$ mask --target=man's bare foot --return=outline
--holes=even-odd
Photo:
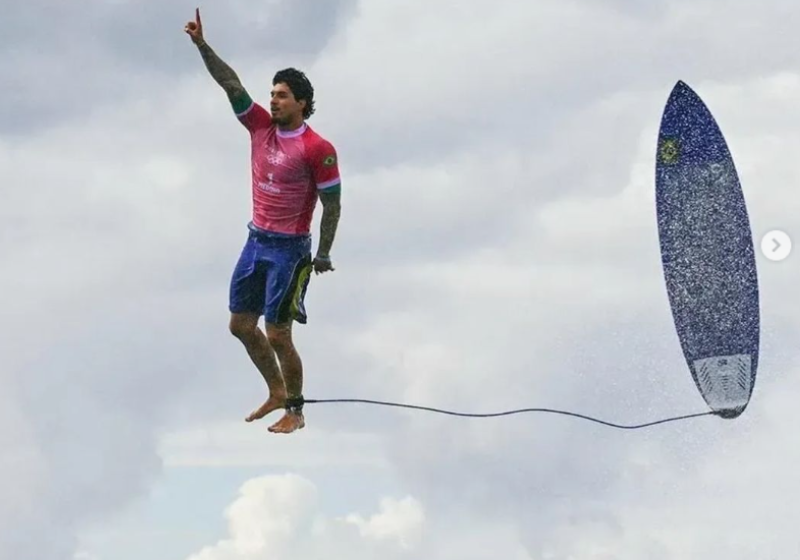
[[[306,425],[302,413],[287,412],[280,420],[268,428],[269,431],[275,433],[290,433],[296,430],[301,429]]]
[[[246,422],[251,422],[262,418],[273,411],[284,407],[286,398],[283,396],[271,395],[266,402],[256,409],[246,418]]]

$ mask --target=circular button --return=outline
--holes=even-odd
[[[792,243],[790,238],[785,232],[778,230],[773,230],[764,235],[761,242],[761,248],[762,252],[767,259],[778,262],[787,258],[791,252],[792,248]]]

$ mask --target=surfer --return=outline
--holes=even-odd
[[[268,429],[273,433],[290,433],[305,426],[303,407],[303,365],[292,339],[293,321],[307,323],[304,301],[312,269],[317,274],[334,270],[330,254],[340,216],[340,197],[341,185],[336,151],[332,145],[309,127],[305,121],[314,113],[314,89],[304,73],[293,68],[281,70],[273,77],[269,112],[253,101],[235,72],[217,56],[205,40],[198,7],[194,20],[187,23],[184,29],[198,49],[210,74],[226,93],[235,115],[251,134],[252,188],[252,219],[248,224],[248,236],[232,275],[229,295],[230,331],[243,345],[268,386],[268,399],[245,418],[249,422],[260,419],[276,409],[285,408],[285,415]],[[311,257],[310,226],[318,198],[323,206],[320,237],[315,257]],[[259,328],[259,319],[264,315],[265,332]]]

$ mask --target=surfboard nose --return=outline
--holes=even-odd
[[[698,97],[694,91],[687,83],[682,80],[678,80],[673,87],[671,93],[671,97],[676,98],[691,98]]]

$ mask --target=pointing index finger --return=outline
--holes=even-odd
[[[199,26],[201,23],[201,21],[199,8],[200,7],[196,8],[196,22]]]

